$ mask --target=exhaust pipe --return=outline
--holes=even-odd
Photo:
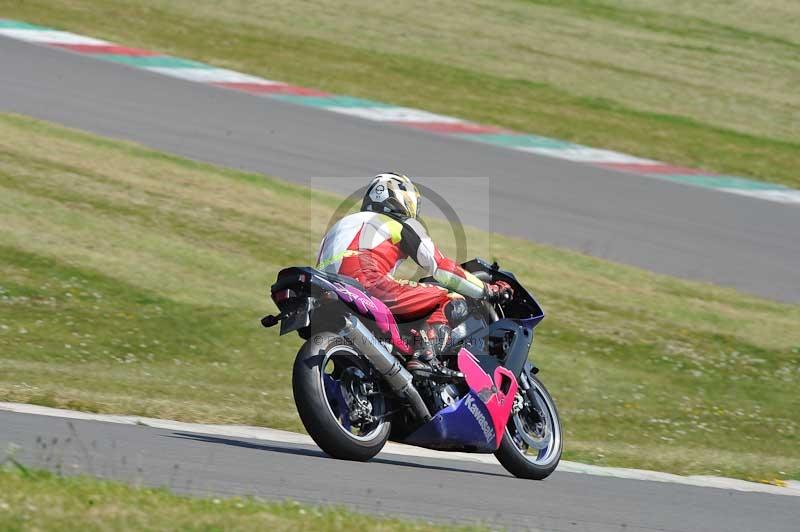
[[[413,384],[411,375],[391,353],[387,351],[368,328],[354,316],[350,315],[344,318],[344,325],[339,334],[350,339],[358,350],[365,356],[394,392],[408,400],[418,418],[427,423],[431,418],[431,414]]]

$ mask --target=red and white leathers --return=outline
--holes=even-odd
[[[441,253],[436,247],[420,222],[413,218],[397,219],[382,213],[363,211],[346,216],[332,226],[321,242],[317,260],[317,269],[347,276],[355,279],[363,285],[371,295],[383,301],[400,321],[416,320],[429,315],[426,322],[431,325],[448,323],[444,310],[451,298],[459,297],[451,292],[474,298],[482,298],[485,294],[484,283]],[[446,288],[437,285],[394,279],[393,274],[400,263],[409,257]]]

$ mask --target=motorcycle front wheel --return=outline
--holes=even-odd
[[[531,386],[527,391],[519,391],[526,396],[518,396],[517,400],[521,400],[524,405],[513,413],[508,423],[500,446],[494,454],[503,467],[515,476],[521,478],[539,480],[546,478],[556,469],[561,457],[563,442],[561,424],[555,404],[550,394],[540,380],[532,375],[527,375]]]
[[[370,381],[371,369],[365,359],[341,336],[328,332],[315,333],[302,347],[295,358],[292,382],[294,399],[299,416],[309,435],[323,451],[334,458],[358,461],[366,461],[376,455],[384,446],[389,436],[391,428],[390,421],[385,418],[386,406],[383,395],[369,392],[363,384]]]

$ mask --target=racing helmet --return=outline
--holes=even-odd
[[[421,196],[418,189],[407,176],[396,173],[381,173],[374,177],[368,186],[362,203],[361,210],[382,213],[404,218],[416,218],[419,212]]]

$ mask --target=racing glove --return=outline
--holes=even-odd
[[[484,286],[484,298],[491,303],[499,303],[505,301],[510,300],[513,295],[513,289],[506,281],[497,281],[493,283],[486,283]]]

